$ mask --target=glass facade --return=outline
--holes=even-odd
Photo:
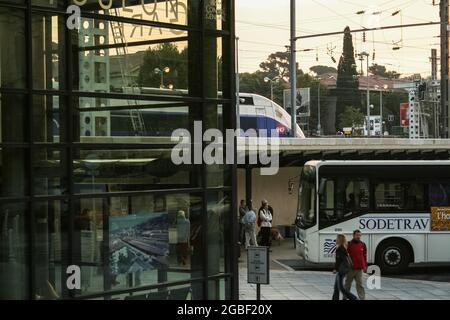
[[[20,1],[0,0],[0,299],[231,299],[237,296],[237,261],[234,243],[235,167],[230,165],[175,165],[170,158],[175,143],[170,138],[176,128],[188,129],[193,135],[195,121],[202,121],[203,130],[233,128],[235,122],[234,93],[234,0],[134,0],[112,1],[86,0],[40,0]],[[67,285],[73,265],[81,268],[80,288]],[[80,19],[65,11],[71,5],[77,5],[81,13]]]

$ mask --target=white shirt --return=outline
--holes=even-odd
[[[268,209],[262,209],[259,211],[259,215],[261,220],[261,227],[272,227],[272,215]]]

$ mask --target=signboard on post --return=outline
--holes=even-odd
[[[298,88],[297,91],[296,98],[297,96],[296,103],[296,110],[297,116],[301,118],[304,117],[310,117],[310,88]],[[287,110],[291,108],[291,91],[290,89],[286,89],[285,91],[284,89],[284,109]]]
[[[269,276],[269,254],[268,247],[249,247],[248,250],[247,265],[248,263],[248,283],[255,284],[269,284],[270,281]]]

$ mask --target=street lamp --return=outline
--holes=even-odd
[[[161,70],[160,68],[155,68],[154,70],[155,74],[160,74],[161,77],[160,86],[161,89],[165,88],[164,83],[164,73],[166,73],[166,74],[170,72],[170,68],[169,67],[165,67]]]
[[[369,56],[370,56],[367,52],[363,52],[357,55],[360,57],[361,62],[361,64],[364,59],[364,57],[366,57],[367,63],[367,71],[366,75],[367,79],[367,119],[366,121],[367,135],[370,136],[370,132],[369,128],[370,124],[370,91],[369,84],[370,86],[369,69]]]
[[[269,83],[270,81],[271,97],[271,101],[275,100],[274,99],[273,94],[273,85],[274,83],[279,81],[280,77],[278,76],[274,77],[276,78],[270,79],[269,77],[265,77],[264,80],[265,83]]]
[[[385,84],[381,87],[375,84],[375,89],[379,89],[380,95],[380,113],[381,121],[380,125],[381,137],[385,136],[384,135],[383,122],[383,90],[386,90],[390,87],[386,84]]]

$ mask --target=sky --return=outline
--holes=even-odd
[[[297,0],[297,36],[339,31],[348,26],[352,29],[359,29],[373,27],[439,21],[439,6],[432,6],[432,0],[365,0]],[[289,44],[290,32],[290,0],[236,0],[236,34],[239,38],[239,64],[240,72],[253,72],[259,69],[259,64],[266,59],[269,53],[286,50],[285,46]],[[430,56],[432,47],[439,50],[439,25],[388,30],[370,31],[366,33],[366,42],[362,43],[362,33],[352,34],[356,52],[366,51],[371,54],[370,63],[385,65],[387,69],[397,71],[404,76],[419,73],[423,76],[429,76],[431,72]],[[331,55],[338,61],[342,53],[343,35],[297,40],[297,50],[314,49],[307,52],[298,52],[297,59],[301,69],[307,72],[312,65],[325,65],[337,67],[337,63],[332,62]],[[400,50],[393,50],[393,46],[399,46]],[[366,11],[358,16],[357,11]],[[400,9],[396,16],[391,15]],[[373,60],[373,52],[375,52],[375,60]]]

